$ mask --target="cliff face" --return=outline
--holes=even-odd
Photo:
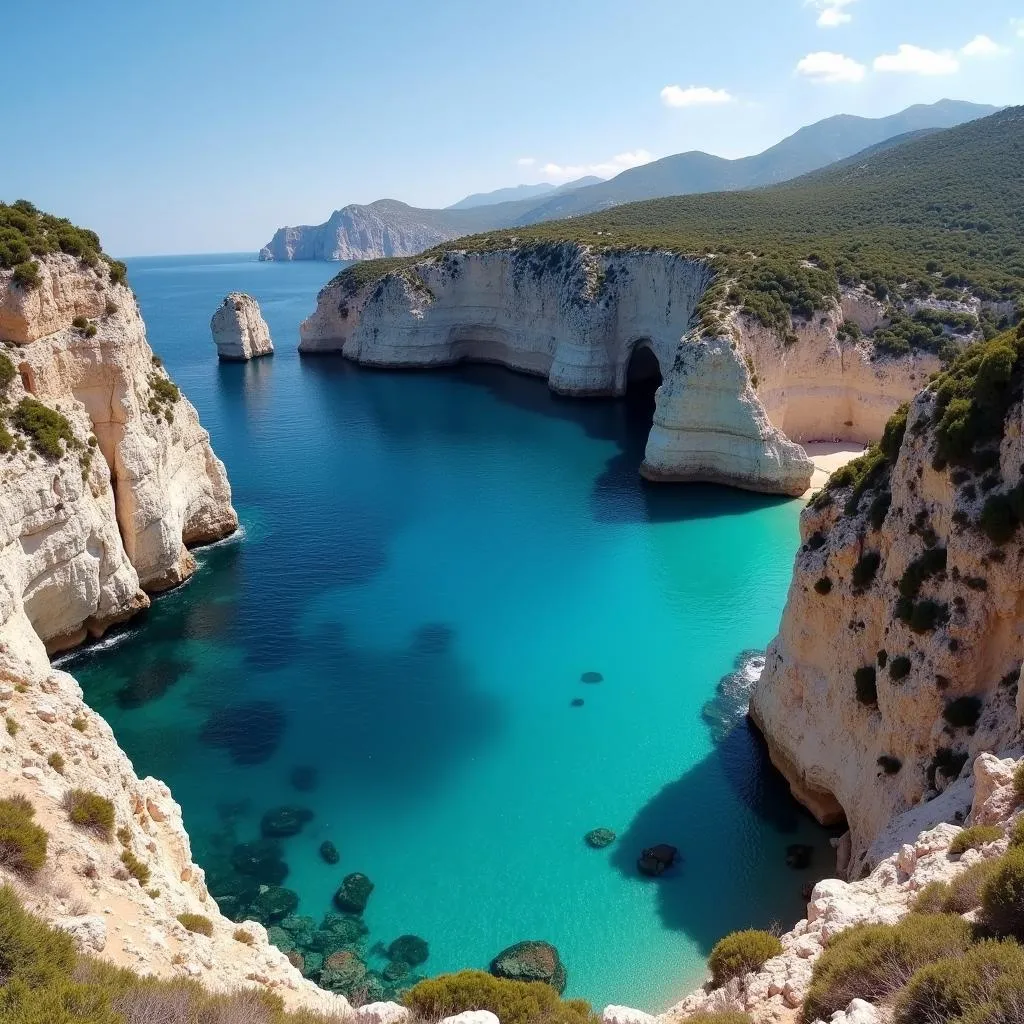
[[[279,228],[269,243],[260,250],[259,257],[262,261],[313,260],[350,260],[413,255],[462,234],[458,214],[446,219],[443,211],[421,211],[396,201],[382,200],[366,206],[352,205],[336,211],[324,224]]]
[[[58,457],[39,454],[30,438],[14,430],[12,448],[0,461],[0,622],[6,626],[21,615],[52,650],[73,645],[148,605],[146,594],[180,583],[195,567],[186,546],[217,540],[238,527],[224,468],[214,454],[195,411],[170,382],[146,342],[145,330],[131,291],[122,285],[112,285],[70,257],[52,256],[43,261],[43,285],[27,293],[10,283],[10,272],[0,272],[0,307],[9,312],[1,337],[21,342],[3,351],[17,371],[4,396],[10,409],[34,400],[65,418],[72,440],[57,447]]]
[[[1007,747],[1020,730],[1018,677],[1024,652],[1024,549],[1017,526],[1024,454],[1020,353],[1014,359],[1006,345],[995,345],[973,377],[949,374],[920,393],[911,405],[902,444],[897,423],[890,430],[887,455],[846,470],[802,515],[800,550],[779,634],[769,648],[764,672],[752,695],[751,714],[766,736],[773,760],[789,780],[795,793],[822,821],[849,821],[855,872],[870,844],[894,815],[941,790],[976,753]],[[997,419],[986,438],[983,426],[992,415]],[[973,450],[968,446],[972,432],[979,434]]]
[[[712,263],[663,252],[598,253],[572,243],[552,243],[525,248],[476,253],[452,251],[367,282],[344,272],[320,293],[316,312],[301,326],[300,352],[338,352],[367,365],[402,367],[446,366],[463,360],[488,361],[545,377],[553,390],[568,395],[623,395],[636,353],[648,348],[656,358],[663,379],[642,473],[653,480],[702,480],[797,496],[808,489],[813,467],[796,441],[875,439],[895,406],[911,397],[937,362],[933,358],[874,361],[871,345],[840,341],[839,328],[847,314],[839,308],[794,327],[796,343],[789,345],[749,318],[734,316],[725,338],[698,338],[694,329],[697,307],[713,276]],[[853,294],[845,302],[867,320],[878,313]]]

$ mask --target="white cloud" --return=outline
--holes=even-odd
[[[883,54],[876,58],[873,64],[875,71],[911,74],[926,76],[937,76],[954,74],[959,71],[960,66],[956,56],[951,51],[934,51],[907,44],[901,44],[896,54]]]
[[[829,84],[844,83],[860,83],[866,75],[866,67],[853,59],[841,54],[825,51],[810,53],[797,64],[796,72],[816,82]]]
[[[1013,18],[1011,21],[1011,25],[1014,29],[1018,37],[1024,38],[1024,18]]]
[[[831,28],[839,27],[852,21],[852,15],[845,10],[857,0],[805,0],[805,5],[810,6],[820,12],[817,21],[818,27]]]
[[[648,163],[655,159],[653,154],[643,149],[630,152],[620,153],[605,161],[583,165],[561,165],[553,163],[545,164],[540,170],[545,177],[557,179],[570,180],[588,175],[594,175],[606,178],[614,176],[622,171]]]
[[[966,57],[973,58],[984,58],[1000,56],[1009,52],[1008,48],[1001,46],[988,36],[980,33],[961,49],[961,54]]]
[[[727,104],[733,101],[734,97],[726,89],[714,89],[704,86],[691,86],[685,89],[677,85],[668,85],[662,89],[660,94],[663,104],[668,107],[679,108]]]
[[[528,168],[534,166],[536,163],[536,159],[532,157],[522,157],[517,159],[517,165],[524,168]]]

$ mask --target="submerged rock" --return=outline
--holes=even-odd
[[[584,838],[587,845],[593,848],[598,849],[606,847],[615,841],[616,837],[616,833],[609,828],[599,827],[587,832]]]
[[[515,944],[500,952],[490,964],[490,972],[497,977],[521,981],[540,981],[549,984],[560,994],[564,991],[567,979],[566,971],[556,948],[546,941],[534,940],[526,940]]]
[[[810,866],[813,856],[813,847],[805,844],[792,844],[787,847],[786,854],[786,862],[789,867],[797,870],[801,870]]]
[[[257,764],[268,760],[277,748],[286,724],[285,716],[278,704],[270,701],[256,701],[222,708],[211,713],[200,733],[200,740],[207,745],[227,749],[235,764],[246,765]]]
[[[374,885],[366,875],[358,872],[346,876],[334,896],[334,902],[340,910],[360,915],[365,909]]]
[[[399,937],[390,944],[387,951],[387,957],[393,961],[400,961],[412,966],[417,966],[425,962],[429,956],[429,944],[419,936],[408,934]]]
[[[212,317],[211,330],[220,361],[245,361],[273,353],[273,346],[268,327],[257,302],[253,297],[241,292],[233,292],[228,295]]]
[[[316,788],[318,781],[318,773],[316,768],[307,765],[293,767],[289,777],[292,787],[301,792],[309,792]]]
[[[280,886],[269,886],[263,889],[252,905],[253,917],[265,925],[279,920],[293,913],[298,906],[298,896],[294,891]]]
[[[570,703],[571,707],[580,707],[584,706],[585,701],[581,698],[573,698]]]
[[[334,843],[328,840],[326,840],[320,844],[319,853],[322,859],[328,864],[337,864],[340,858],[340,855]]]
[[[678,853],[677,848],[668,844],[659,844],[653,847],[644,850],[637,863],[638,869],[642,874],[653,877],[660,876],[674,864]]]
[[[290,806],[283,806],[267,811],[261,819],[261,832],[264,837],[286,837],[298,834],[304,825],[313,818],[313,812],[305,808]]]
[[[603,676],[601,673],[593,671],[586,671],[581,676],[581,682],[588,684],[595,684],[603,682]]]
[[[319,929],[310,939],[311,947],[328,954],[344,946],[353,944],[369,932],[361,918],[352,915],[329,912],[324,918]]]
[[[320,982],[321,986],[330,990],[344,993],[350,991],[357,984],[363,981],[367,974],[367,967],[355,951],[346,948],[332,954],[325,959],[320,976]]]
[[[274,885],[279,884],[288,874],[288,865],[283,861],[280,844],[274,839],[261,839],[236,845],[231,854],[231,864],[239,873],[250,876],[263,883]]]

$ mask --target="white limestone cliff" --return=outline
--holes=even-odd
[[[300,352],[338,352],[362,364],[389,367],[427,367],[482,360],[545,377],[553,391],[570,396],[623,395],[635,354],[648,348],[656,357],[662,379],[642,473],[651,479],[712,481],[772,493],[799,495],[808,489],[814,467],[797,441],[876,440],[890,413],[914,394],[938,363],[933,357],[877,360],[871,344],[842,340],[839,329],[846,314],[839,304],[810,321],[795,321],[792,345],[748,317],[734,315],[719,337],[700,337],[696,327],[697,306],[714,276],[714,262],[663,252],[602,253],[571,243],[551,243],[485,252],[449,251],[373,278],[343,273],[320,292],[316,311],[301,327]],[[861,296],[850,292],[843,305],[867,322],[873,313]]]
[[[211,330],[220,361],[246,361],[273,353],[274,349],[267,324],[263,317],[257,300],[251,296],[240,292],[233,292],[227,295],[212,317]]]
[[[795,795],[823,821],[849,822],[854,873],[871,845],[893,817],[944,787],[966,759],[1008,746],[1020,729],[1019,678],[1024,650],[1024,548],[1019,535],[998,549],[978,526],[990,484],[951,472],[935,459],[933,417],[936,394],[928,388],[911,405],[905,438],[889,478],[881,479],[852,511],[845,511],[852,488],[840,488],[802,513],[800,549],[779,633],[767,652],[766,667],[752,694],[750,714],[766,737],[772,760],[787,778]],[[1005,489],[1019,484],[1024,466],[1024,408],[1018,395],[1008,414],[999,451],[999,476]],[[907,615],[904,572],[929,550],[942,561],[921,580],[915,599],[930,602],[935,619],[914,625]],[[965,700],[977,710],[977,722],[963,724],[945,714],[955,700]],[[878,699],[859,701],[855,672],[872,672]],[[877,557],[877,571],[854,581],[854,569],[864,556]]]

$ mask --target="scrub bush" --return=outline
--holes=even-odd
[[[20,795],[0,800],[0,864],[25,875],[32,875],[42,867],[46,861],[48,834],[44,829],[33,821],[35,811],[30,802]]]
[[[950,855],[960,855],[970,849],[977,849],[989,843],[994,842],[1001,838],[1004,833],[1000,827],[993,825],[975,825],[964,829],[954,837],[949,849]]]
[[[210,937],[213,933],[213,925],[211,920],[207,917],[196,913],[186,912],[178,915],[177,919],[188,931]]]
[[[112,838],[114,829],[115,811],[113,803],[108,799],[96,793],[80,789],[74,789],[65,794],[64,805],[73,824],[91,831],[99,837],[108,841]]]
[[[745,930],[732,933],[719,941],[712,950],[708,960],[708,966],[712,974],[712,978],[714,986],[720,986],[732,979],[761,969],[768,960],[781,954],[783,950],[780,940],[768,932],[756,930]]]

